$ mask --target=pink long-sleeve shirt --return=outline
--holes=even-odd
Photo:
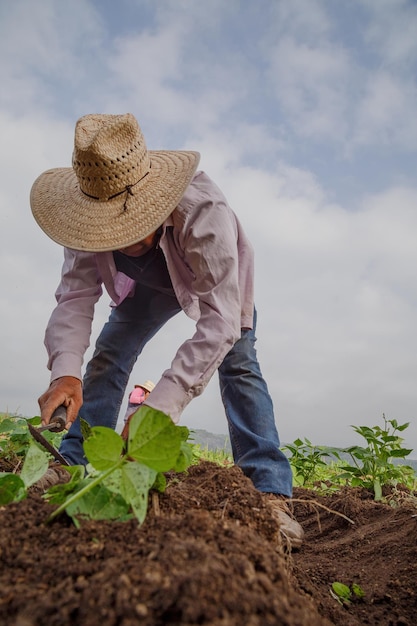
[[[230,349],[240,337],[242,328],[252,328],[254,304],[253,289],[253,250],[237,218],[220,190],[204,172],[197,172],[177,207],[163,224],[160,242],[177,299],[185,313],[196,322],[195,333],[180,346],[170,366],[164,373],[145,403],[166,413],[176,422],[191,399],[202,392]],[[61,280],[55,295],[57,302],[46,329],[45,342],[49,357],[48,367],[51,371],[51,380],[64,376],[73,376],[80,379],[84,355],[89,345],[95,304],[103,293],[102,284],[112,299],[112,305],[116,306],[134,292],[135,281],[116,269],[112,252],[92,253],[65,249]]]

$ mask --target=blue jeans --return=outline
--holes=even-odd
[[[288,496],[292,495],[292,475],[288,460],[279,448],[280,444],[274,418],[272,401],[258,364],[255,347],[255,330],[242,330],[242,336],[226,356],[218,371],[222,398],[228,422],[234,460],[260,491],[278,493]],[[146,344],[168,320],[181,310],[176,298],[137,283],[134,298],[128,298],[112,311],[97,340],[93,356],[87,366],[83,384],[83,404],[79,416],[84,419],[92,426],[116,427],[118,416],[132,369],[138,357]],[[78,418],[63,439],[60,451],[70,464],[85,464],[80,423]]]

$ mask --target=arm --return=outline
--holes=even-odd
[[[57,304],[48,323],[45,335],[45,343],[48,354],[48,367],[51,371],[51,386],[39,399],[43,423],[48,423],[55,408],[61,404],[67,406],[67,426],[76,418],[82,403],[81,370],[84,354],[89,344],[95,304],[102,294],[101,279],[97,268],[94,254],[64,249],[64,261],[61,280],[55,295]]]
[[[184,275],[184,267],[188,268],[190,279],[188,288],[192,295],[198,299],[200,313],[194,335],[180,346],[169,369],[165,373],[145,403],[170,415],[174,421],[178,421],[180,414],[193,397],[201,394],[212,376],[236,341],[240,338],[242,313],[246,305],[241,302],[243,296],[253,312],[252,280],[253,276],[253,252],[245,237],[245,277],[242,281],[241,245],[240,236],[244,236],[234,214],[221,193],[207,177],[193,189],[188,190],[180,205],[185,205],[184,211],[174,217],[174,228],[172,232],[181,265],[180,274]],[[167,242],[166,249],[167,261],[175,283],[173,263]],[[243,282],[250,286],[243,295],[241,287]],[[183,218],[183,225],[177,222]]]

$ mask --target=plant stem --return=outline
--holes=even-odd
[[[90,491],[94,487],[105,479],[109,475],[117,469],[122,466],[125,460],[126,456],[125,454],[116,464],[112,466],[104,472],[99,474],[96,478],[89,483],[83,488],[75,493],[71,496],[55,510],[51,514],[46,521],[47,524],[64,511],[67,507]]]

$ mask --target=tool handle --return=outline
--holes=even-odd
[[[57,407],[51,417],[50,421],[51,427],[48,429],[52,432],[62,432],[65,428],[66,420],[67,422],[66,415],[67,411],[65,405],[61,405]]]

